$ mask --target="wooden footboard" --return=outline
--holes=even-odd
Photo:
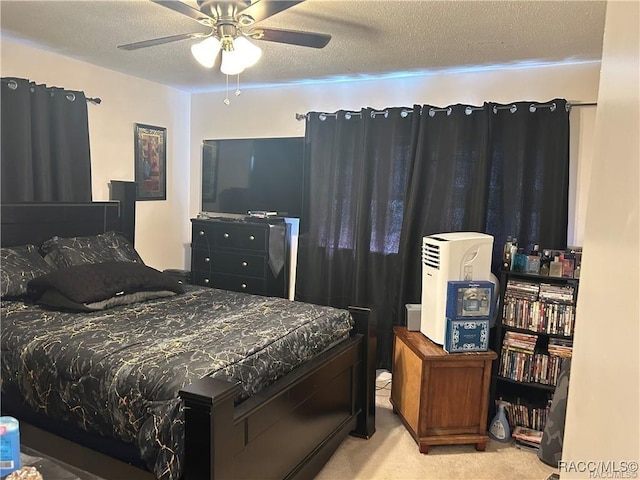
[[[376,342],[375,329],[369,309],[350,308],[356,324],[349,339],[260,393],[234,408],[234,400],[238,387],[232,382],[206,377],[179,392],[185,406],[185,469],[184,480],[223,479],[280,479],[313,478],[319,471],[348,433],[368,439],[375,431],[375,362]]]

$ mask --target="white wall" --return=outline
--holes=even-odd
[[[192,98],[191,135],[191,183],[190,214],[195,215],[200,211],[201,157],[201,142],[205,139],[282,136],[304,136],[304,121],[297,121],[294,115],[311,111],[333,112],[340,109],[381,108],[425,104],[444,106],[459,103],[479,105],[486,101],[505,103],[517,101],[546,101],[555,98],[565,98],[572,103],[595,103],[597,98],[600,63],[593,63],[504,69],[446,72],[418,77],[313,85],[286,86],[267,88],[246,88],[238,98],[230,91],[230,106],[223,105],[224,92],[194,94]],[[571,114],[571,143],[572,165],[576,172],[576,183],[571,186],[576,202],[572,207],[568,241],[570,245],[582,245],[582,238],[586,197],[583,192],[588,183],[592,153],[592,133],[596,107],[574,107]]]
[[[137,203],[136,248],[146,263],[155,268],[183,268],[187,263],[188,223],[190,97],[188,93],[105,69],[80,61],[28,46],[2,38],[0,72],[2,76],[27,78],[38,83],[84,91],[88,97],[99,97],[103,102],[99,105],[88,103],[89,128],[92,164],[93,200],[109,200],[109,180],[134,180],[134,123],[143,123],[167,128],[167,201],[142,201]]]
[[[640,121],[640,2],[608,1],[602,67],[595,133],[595,150],[588,199],[584,240],[584,254],[578,302],[573,356],[569,390],[561,478],[634,478],[639,475],[637,468],[640,457],[640,358],[638,345],[640,340],[639,270],[640,262],[639,247],[640,225],[639,217],[640,149],[639,141]],[[635,469],[627,470],[622,462],[635,462]],[[608,472],[596,462],[607,462]],[[613,468],[622,473],[614,477]]]

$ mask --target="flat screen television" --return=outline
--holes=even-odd
[[[202,199],[202,211],[246,215],[251,211],[276,212],[279,217],[300,217],[302,213],[303,195],[303,183],[304,137],[286,137],[282,138],[262,138],[205,140],[203,146]]]

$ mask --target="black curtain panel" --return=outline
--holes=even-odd
[[[378,332],[378,368],[391,368],[392,327],[406,323],[405,308],[406,303],[421,303],[421,267],[420,252],[422,237],[429,234],[457,231],[477,231],[494,235],[494,273],[499,268],[501,249],[507,235],[517,236],[521,245],[528,249],[535,242],[546,248],[566,248],[568,205],[568,156],[569,134],[568,110],[563,99],[542,104],[530,102],[502,105],[488,103],[482,106],[454,105],[443,108],[416,105],[411,108],[391,108],[380,111],[364,109],[359,112],[311,113],[307,115],[305,159],[307,166],[307,204],[301,227],[297,280],[297,299],[341,307],[356,305],[371,307],[376,313]]]
[[[560,249],[566,248],[568,225],[569,155],[569,109],[565,100],[556,99],[536,108],[536,102],[520,102],[508,105],[488,104],[491,119],[490,154],[492,165],[491,193],[489,200],[486,232],[495,236],[494,247],[494,269],[499,262],[499,253],[507,235],[516,236],[519,244],[528,254],[534,243],[540,244],[541,248]]]
[[[360,197],[360,178],[362,166],[362,126],[359,113],[357,119],[345,118],[345,111],[330,115],[308,113],[305,137],[305,215],[301,218],[298,268],[306,273],[296,277],[296,295],[301,300],[317,304],[347,307],[353,300],[353,282],[355,255],[357,208]]]
[[[418,130],[409,169],[410,182],[405,199],[405,211],[399,251],[401,257],[398,277],[399,289],[398,302],[395,306],[394,319],[399,324],[404,322],[404,311],[406,303],[420,303],[422,282],[421,246],[423,236],[437,233],[463,231],[485,232],[486,208],[489,191],[491,187],[489,152],[489,114],[486,108],[476,109],[461,104],[445,108],[422,107],[418,120]]]
[[[373,309],[379,325],[384,325],[390,331],[392,312],[397,294],[398,249],[402,225],[404,198],[407,187],[407,170],[412,142],[414,117],[404,108],[392,108],[384,111],[366,109],[356,112],[341,111],[333,114],[310,113],[307,118],[305,157],[307,177],[307,202],[301,225],[296,291],[297,299],[314,303],[345,307],[350,305],[365,306]],[[385,352],[378,350],[379,359]]]
[[[86,98],[83,92],[66,90],[61,88],[38,85],[25,79],[15,78],[2,78],[1,87],[2,104],[1,109],[1,202],[48,201],[91,201],[91,168]]]

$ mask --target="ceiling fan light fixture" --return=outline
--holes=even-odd
[[[209,36],[204,40],[191,46],[191,52],[195,59],[203,66],[207,68],[212,68],[214,64],[219,51],[221,44],[220,40],[214,36]]]
[[[242,56],[236,50],[231,50],[223,49],[222,52],[221,72],[226,75],[236,75],[240,73],[245,70],[245,65]]]
[[[251,42],[246,38],[241,36],[235,39],[233,43],[235,52],[241,57],[245,68],[251,67],[256,64],[261,57],[262,53],[262,49]]]

